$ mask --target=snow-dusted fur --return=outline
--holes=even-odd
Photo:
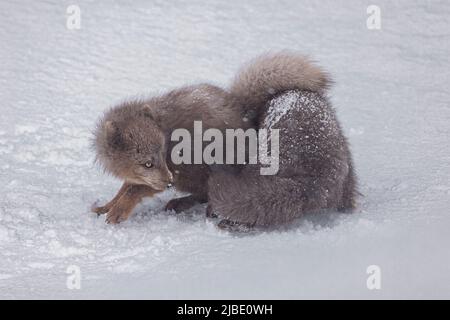
[[[317,92],[323,92],[330,87],[331,81],[327,73],[319,67],[314,64],[306,57],[300,54],[287,51],[277,53],[270,53],[259,56],[246,64],[236,76],[229,90],[233,98],[236,99],[250,117],[256,116],[260,108],[273,97],[278,94],[285,91],[297,89],[306,90]]]
[[[280,165],[278,173],[273,176],[260,176],[259,165],[249,165],[237,174],[226,172],[215,172],[210,177],[208,190],[210,210],[225,219],[221,225],[273,226],[286,223],[308,211],[327,209],[347,210],[353,208],[356,191],[356,180],[349,148],[333,109],[324,94],[330,83],[325,73],[301,56],[294,54],[284,53],[260,57],[240,72],[231,88],[231,94],[240,106],[251,115],[258,129],[280,129],[279,159]]]

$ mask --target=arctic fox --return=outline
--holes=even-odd
[[[223,132],[227,129],[250,127],[244,120],[237,106],[231,104],[228,93],[223,89],[207,84],[200,84],[173,90],[163,95],[144,100],[133,100],[124,102],[108,110],[98,123],[94,136],[94,145],[97,161],[101,163],[106,171],[124,181],[123,185],[116,196],[107,204],[101,207],[94,206],[92,210],[98,214],[107,214],[107,223],[118,223],[127,219],[135,205],[144,197],[160,192],[172,185],[178,190],[192,194],[185,197],[171,200],[166,206],[166,210],[183,211],[196,204],[207,202],[207,180],[212,167],[205,164],[174,164],[171,158],[171,151],[176,142],[170,140],[172,132],[176,129],[186,129],[193,135],[194,121],[201,121],[204,129],[214,128]]]
[[[97,158],[107,171],[124,180],[124,185],[111,202],[102,207],[92,208],[97,214],[107,213],[107,222],[118,223],[128,218],[133,208],[142,198],[162,191],[171,183],[179,190],[191,193],[191,196],[171,200],[166,207],[180,212],[199,202],[208,202],[208,213],[223,218],[218,226],[226,228],[235,226],[266,227],[287,223],[307,211],[329,208],[344,210],[353,208],[356,191],[356,180],[349,148],[333,109],[325,96],[326,91],[331,83],[326,73],[299,54],[284,52],[264,55],[252,61],[240,71],[228,90],[207,84],[184,87],[155,98],[125,102],[109,110],[100,121],[96,129],[94,145],[97,153]],[[280,130],[279,153],[279,172],[272,176],[261,176],[259,164],[234,167],[230,171],[228,165],[221,166],[218,170],[206,164],[173,164],[170,153],[175,144],[169,138],[174,130],[182,128],[192,132],[195,121],[201,121],[205,129],[216,128],[223,132],[229,128]]]

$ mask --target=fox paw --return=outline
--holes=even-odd
[[[178,213],[185,211],[189,209],[198,203],[192,196],[185,196],[187,197],[177,198],[173,199],[168,202],[165,208],[166,212],[172,210]]]
[[[97,206],[97,203],[94,203],[91,207],[91,211],[95,213],[99,216],[99,215],[106,214],[110,209],[110,207],[108,206]]]
[[[211,218],[218,218],[218,216],[214,211],[212,207],[213,206],[209,204],[206,209],[206,217]]]
[[[128,218],[126,217],[125,217],[121,214],[120,213],[118,214],[111,212],[109,214],[108,212],[105,222],[108,224],[118,224],[126,220]]]
[[[131,210],[125,210],[119,206],[115,207],[113,207],[107,214],[105,222],[108,224],[118,224],[128,219],[131,213]]]
[[[242,223],[229,220],[225,219],[223,219],[217,224],[218,228],[224,230],[232,232],[248,232],[252,230],[253,227],[254,226],[248,223]]]

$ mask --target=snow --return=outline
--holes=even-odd
[[[370,298],[450,298],[450,231],[450,143],[449,108],[450,3],[443,1],[376,1],[381,8],[382,30],[367,30],[366,23],[368,2],[353,0],[220,1],[122,1],[120,5],[107,2],[75,1],[81,10],[81,30],[66,29],[66,3],[57,1],[33,2],[23,1],[0,2],[0,86],[0,298]],[[179,215],[162,211],[166,201],[177,194],[172,191],[144,201],[129,221],[117,226],[107,225],[88,210],[93,202],[109,200],[118,189],[121,182],[103,174],[100,168],[93,164],[94,156],[90,147],[91,131],[103,110],[129,96],[158,93],[184,84],[208,81],[221,85],[229,83],[240,64],[267,50],[296,49],[314,58],[332,74],[336,84],[329,95],[351,143],[363,195],[354,214],[324,213],[306,216],[284,230],[237,235],[217,230],[215,222],[204,217],[204,205]],[[372,264],[381,269],[381,290],[368,290],[366,270]],[[67,289],[70,266],[78,266],[81,273],[81,289]]]
[[[284,94],[277,97],[273,99],[270,103],[267,111],[267,115],[264,121],[264,127],[271,131],[273,126],[277,124],[283,116],[288,116],[290,111],[294,108],[296,103],[300,97],[300,93],[293,91],[289,91]]]

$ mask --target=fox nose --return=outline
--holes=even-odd
[[[172,188],[173,184],[171,183],[170,182],[167,186],[167,190],[168,189]]]

